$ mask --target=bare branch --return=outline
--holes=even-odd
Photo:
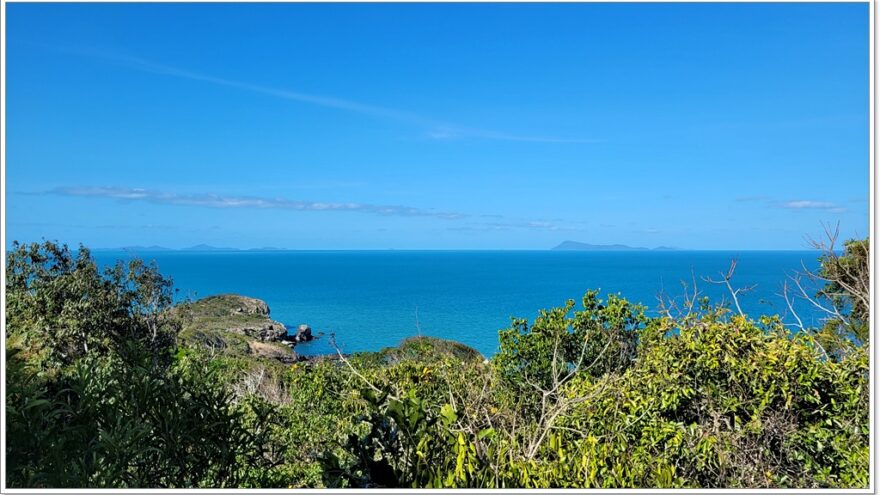
[[[795,310],[792,304],[791,299],[789,296],[789,290],[788,281],[783,282],[783,291],[781,295],[783,296],[788,308],[790,314],[794,317],[797,322],[797,327],[804,332],[805,328],[801,319]]]
[[[745,315],[741,308],[738,297],[739,294],[753,290],[758,285],[756,284],[745,287],[734,289],[730,282],[734,274],[737,264],[737,260],[732,258],[730,266],[726,274],[721,273],[722,278],[719,280],[712,279],[707,277],[703,277],[703,280],[709,283],[720,285],[724,285],[727,287],[736,308],[740,316],[745,316]]]
[[[376,392],[383,393],[383,391],[374,385],[360,373],[355,368],[343,354],[337,345],[335,339],[335,335],[331,333],[329,340],[331,345],[336,351],[340,361],[344,363],[354,375],[361,379],[364,383]],[[390,393],[389,396],[395,399],[399,398]]]

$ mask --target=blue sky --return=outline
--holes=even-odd
[[[366,4],[362,5],[300,4],[12,4],[7,4],[7,241],[50,239],[96,247],[157,244],[175,248],[204,243],[220,246],[319,249],[547,249],[564,240],[702,249],[803,249],[806,236],[819,236],[822,222],[838,223],[844,236],[868,235],[869,159],[868,4]]]

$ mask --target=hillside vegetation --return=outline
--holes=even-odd
[[[866,488],[869,482],[868,240],[849,242],[839,257],[832,248],[822,254],[821,291],[801,293],[829,310],[822,328],[793,328],[776,315],[753,317],[695,296],[665,305],[657,316],[619,296],[590,291],[579,301],[540,311],[533,320],[517,319],[499,334],[499,353],[487,359],[463,344],[427,337],[410,338],[393,349],[288,364],[252,351],[253,334],[230,332],[214,319],[229,317],[218,299],[191,306],[174,308],[172,282],[139,260],[101,272],[84,247],[75,252],[52,243],[13,246],[6,261],[6,473],[9,487],[800,487]],[[256,308],[240,313],[243,327],[264,324],[269,317]],[[792,288],[807,286],[794,278]]]

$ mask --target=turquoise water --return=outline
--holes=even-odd
[[[713,251],[626,252],[484,251],[290,251],[284,252],[144,252],[137,255],[145,260],[155,259],[162,273],[172,277],[181,297],[197,298],[220,293],[236,293],[263,299],[269,304],[272,317],[292,327],[305,322],[326,336],[296,348],[302,355],[331,352],[326,335],[332,333],[345,352],[376,350],[399,343],[403,338],[421,333],[460,341],[489,356],[497,350],[497,330],[507,327],[512,316],[533,319],[540,309],[561,305],[570,297],[578,302],[588,288],[601,288],[603,293],[614,292],[656,310],[659,290],[678,295],[682,293],[680,281],[702,276],[716,277],[729,266],[731,258],[739,259],[734,286],[758,285],[753,291],[740,297],[744,311],[750,314],[784,313],[787,305],[779,294],[786,274],[801,268],[802,260],[810,268],[817,266],[816,251],[728,252]],[[130,253],[108,251],[93,253],[101,264],[134,256]],[[728,292],[723,287],[700,282],[700,290],[717,301]],[[808,307],[801,306],[804,320],[817,319],[820,315],[810,314]]]

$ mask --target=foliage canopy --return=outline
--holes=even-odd
[[[101,271],[84,247],[75,252],[52,243],[14,246],[7,260],[7,451],[7,485],[15,487],[715,487],[866,487],[869,483],[869,357],[866,343],[869,307],[847,292],[848,275],[867,269],[867,241],[851,241],[842,256],[824,260],[821,274],[830,281],[818,294],[839,310],[835,336],[851,330],[829,354],[829,326],[792,333],[777,315],[753,319],[710,304],[681,316],[655,315],[617,295],[588,291],[576,309],[574,301],[540,312],[532,322],[519,318],[499,334],[499,352],[489,360],[462,344],[429,337],[408,338],[398,348],[287,365],[225,353],[215,354],[197,341],[176,339],[181,326],[172,307],[172,284],[153,267],[138,261]]]

